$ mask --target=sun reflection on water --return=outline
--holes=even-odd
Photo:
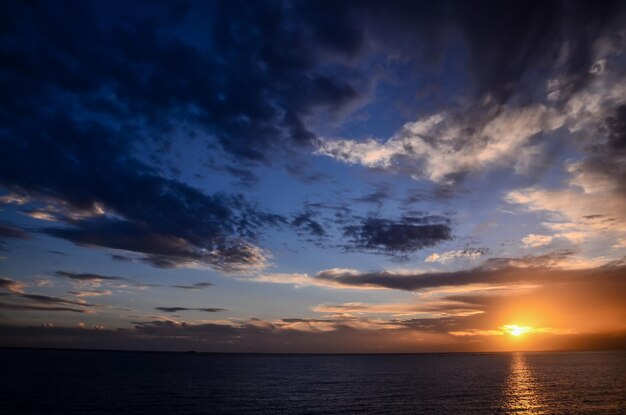
[[[506,391],[506,404],[507,413],[520,414],[539,414],[543,413],[540,402],[539,388],[533,376],[530,366],[529,366],[523,353],[515,353],[512,357],[510,372],[507,382]]]

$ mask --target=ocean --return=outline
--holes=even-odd
[[[626,414],[626,352],[528,352],[480,354],[342,355],[248,355],[222,354],[2,349],[0,353],[0,414],[347,414],[351,413],[378,414]]]

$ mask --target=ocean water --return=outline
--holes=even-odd
[[[369,355],[239,355],[6,349],[0,351],[0,414],[266,414],[279,413],[312,414],[575,414],[626,414],[626,352]]]

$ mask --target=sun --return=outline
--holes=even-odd
[[[528,333],[533,331],[532,327],[525,326],[511,325],[505,325],[501,327],[504,332],[516,337],[518,337],[524,333]]]

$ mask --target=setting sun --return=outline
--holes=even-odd
[[[516,337],[517,337],[525,333],[531,332],[532,331],[532,327],[525,326],[511,325],[506,325],[501,327],[504,332]]]

